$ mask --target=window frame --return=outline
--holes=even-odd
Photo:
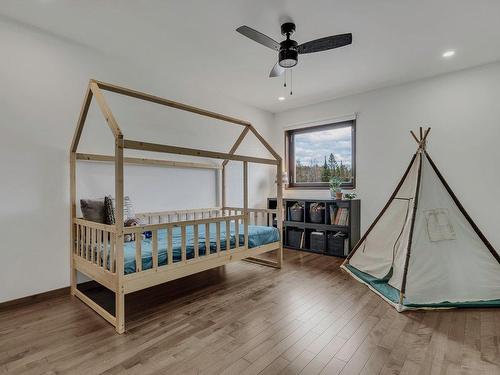
[[[288,189],[293,189],[312,190],[321,189],[325,190],[329,189],[329,182],[306,182],[296,183],[294,174],[295,170],[295,160],[294,139],[294,135],[299,134],[309,133],[321,130],[338,129],[338,128],[351,127],[351,138],[352,160],[352,173],[353,177],[351,182],[342,184],[340,188],[347,189],[354,189],[356,186],[356,119],[337,122],[333,122],[320,125],[290,129],[285,131],[285,157],[288,175],[288,183],[285,188]]]

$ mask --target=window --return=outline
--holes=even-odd
[[[329,180],[333,176],[338,176],[343,180],[342,188],[355,188],[355,120],[299,129],[290,130],[285,132],[289,180],[289,187],[294,188],[311,189],[309,188],[327,189]]]

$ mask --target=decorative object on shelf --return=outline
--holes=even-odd
[[[353,190],[343,194],[344,198],[350,200],[354,199],[358,196],[357,195],[356,191]]]
[[[341,177],[337,176],[332,176],[329,181],[330,192],[331,194],[332,199],[342,200],[342,193],[340,188],[342,183]]]
[[[325,207],[324,203],[318,202],[310,204],[310,209],[309,211],[310,215],[310,219],[312,223],[324,223]]]
[[[304,218],[304,207],[297,202],[295,202],[290,208],[290,220],[293,221],[302,222]]]

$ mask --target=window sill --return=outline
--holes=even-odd
[[[329,190],[329,188],[328,187],[318,186],[285,186],[285,190]]]

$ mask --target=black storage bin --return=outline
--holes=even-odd
[[[325,221],[325,208],[324,204],[320,204],[322,205],[316,207],[316,209],[312,209],[312,204],[309,211],[310,217],[310,221],[313,223],[324,223]]]
[[[327,252],[329,255],[340,256],[345,256],[344,251],[345,241],[347,238],[347,233],[340,232],[336,232],[340,234],[333,233],[329,233],[327,237]]]
[[[303,222],[304,216],[304,209],[303,207],[293,208],[295,207],[291,207],[289,208],[290,214],[290,220],[292,221],[299,222]]]
[[[310,250],[320,252],[324,252],[325,250],[325,234],[321,232],[311,232],[310,237]]]
[[[303,233],[304,233],[302,230],[298,229],[289,228],[287,231],[287,241],[286,245],[292,247],[296,248],[300,248],[301,246],[301,241],[303,237]]]

